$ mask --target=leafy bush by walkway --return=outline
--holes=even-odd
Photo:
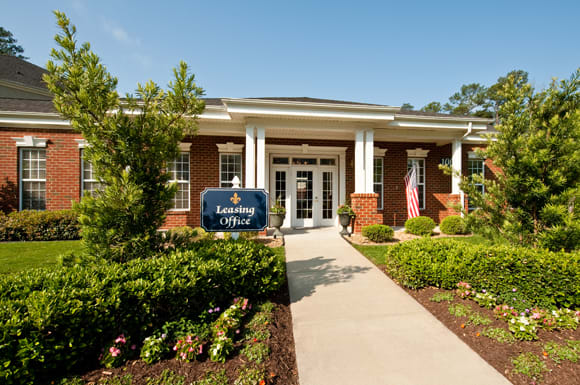
[[[78,220],[76,214],[71,210],[45,211],[37,211],[26,210],[3,215],[0,211],[0,241],[40,241],[63,240],[75,240],[80,238]]]
[[[0,278],[0,378],[5,384],[30,383],[64,374],[88,362],[95,362],[101,348],[121,333],[131,336],[133,341],[140,341],[153,330],[169,320],[196,316],[211,303],[226,303],[235,295],[258,298],[277,290],[285,279],[283,260],[266,247],[247,241],[208,241],[193,245],[196,249],[145,260],[136,260],[123,264],[109,262],[97,265],[78,265],[57,270],[33,270]]]
[[[446,289],[455,289],[457,282],[464,281],[469,282],[475,287],[495,293],[500,299],[511,300],[514,296],[525,308],[534,305],[550,308],[562,307],[571,308],[580,308],[580,253],[551,252],[542,250],[500,245],[494,246],[471,245],[450,240],[438,240],[423,239],[395,245],[385,249],[386,270],[395,279],[405,286],[416,289],[428,286],[434,286]]]

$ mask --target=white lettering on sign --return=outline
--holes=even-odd
[[[443,165],[447,166],[451,166],[452,164],[451,158],[441,158],[441,160],[440,164]]]
[[[233,228],[242,225],[250,225],[250,219],[244,219],[237,216],[230,216],[228,217],[224,217],[220,218],[220,223],[222,226],[226,226],[226,228]]]
[[[223,208],[219,205],[217,205],[216,209],[216,213],[219,214],[249,214],[249,216],[254,216],[255,212],[255,208],[253,207],[238,206],[236,207],[223,207]]]

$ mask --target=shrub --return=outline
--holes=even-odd
[[[467,233],[467,226],[463,218],[459,216],[452,215],[444,218],[440,225],[440,229],[444,234],[453,235],[459,234],[463,234]]]
[[[72,210],[42,211],[25,210],[0,216],[0,241],[40,241],[63,240],[74,240],[80,238],[79,227],[77,216]]]
[[[392,240],[394,234],[394,230],[390,226],[379,224],[372,225],[366,226],[362,228],[362,235],[370,240],[374,242],[384,242]]]
[[[211,301],[221,304],[227,304],[235,294],[255,298],[264,296],[279,288],[285,277],[283,260],[265,246],[244,240],[235,242],[209,241],[195,243],[196,250],[178,251],[158,258],[133,260],[124,264],[111,262],[89,265],[78,265],[49,270],[37,269],[0,277],[0,382],[9,384],[22,383],[34,383],[40,379],[47,379],[65,375],[72,370],[97,361],[100,350],[122,333],[134,341],[140,341],[169,320],[196,316],[209,307]]]
[[[405,223],[405,227],[406,231],[410,233],[415,235],[426,236],[431,235],[433,230],[436,226],[435,222],[429,217],[419,216],[414,218],[408,219]]]
[[[422,239],[394,245],[386,250],[386,271],[405,286],[416,289],[428,286],[434,286],[450,290],[455,289],[458,281],[469,282],[475,288],[496,294],[499,301],[516,298],[512,305],[520,310],[537,306],[554,309],[558,307],[575,308],[580,307],[580,253],[551,252],[545,250],[503,245],[490,246],[472,245],[461,243],[451,239],[437,240]]]
[[[191,243],[195,241],[198,236],[197,230],[192,228],[188,226],[178,227],[172,228],[166,231],[165,236],[165,240],[169,247],[177,249],[183,249],[188,247]]]

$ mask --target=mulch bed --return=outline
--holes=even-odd
[[[89,383],[96,383],[100,380],[117,376],[132,375],[132,385],[145,385],[148,378],[157,377],[165,370],[170,370],[178,375],[186,377],[186,384],[203,378],[205,373],[209,371],[217,372],[224,369],[231,383],[237,378],[239,369],[249,362],[239,352],[242,346],[240,342],[236,344],[236,350],[233,356],[229,359],[224,364],[213,362],[204,354],[199,361],[188,363],[172,359],[164,360],[152,365],[148,365],[140,360],[129,361],[125,366],[113,369],[97,369],[83,375],[82,379]],[[295,354],[288,288],[286,283],[281,290],[270,298],[275,305],[269,329],[272,337],[265,343],[270,347],[271,353],[263,365],[267,374],[266,384],[293,385],[298,385],[298,375]]]
[[[500,328],[508,330],[507,322],[496,320],[492,310],[481,307],[473,301],[460,299],[456,295],[452,302],[445,301],[438,303],[430,300],[436,292],[444,292],[444,290],[431,287],[419,290],[412,290],[401,286],[402,288],[441,322],[492,366],[501,373],[510,381],[516,385],[540,384],[545,385],[580,385],[580,362],[576,363],[564,361],[557,365],[551,358],[543,356],[543,346],[546,342],[553,341],[561,344],[568,340],[580,340],[580,328],[574,331],[551,331],[539,330],[537,341],[517,341],[513,344],[501,343],[482,335],[476,336],[486,327]],[[518,373],[514,373],[511,359],[524,352],[531,352],[542,358],[550,371],[544,373],[542,382],[533,382],[530,378]],[[478,312],[492,320],[492,324],[485,326],[479,326],[467,325],[467,317],[457,317],[449,313],[448,309],[449,303],[459,303],[470,306],[472,310]],[[385,265],[377,265],[381,271],[385,272]],[[460,326],[464,324],[464,329]]]

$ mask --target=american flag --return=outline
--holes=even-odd
[[[415,164],[411,169],[404,178],[408,213],[408,218],[412,218],[416,217],[420,215],[419,210],[418,187],[416,179],[417,175],[416,168]]]

